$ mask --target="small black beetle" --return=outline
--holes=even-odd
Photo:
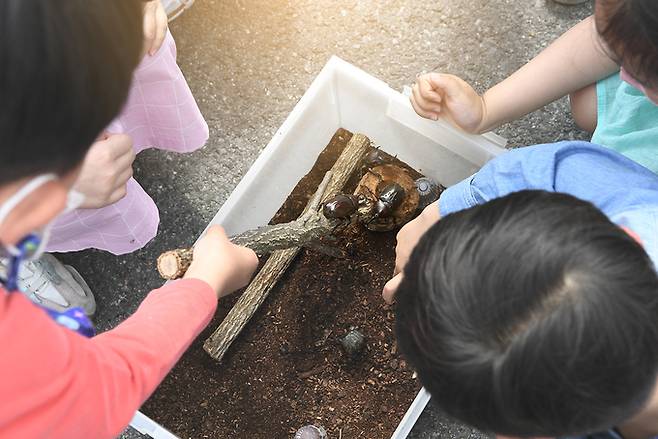
[[[406,193],[403,187],[396,183],[389,183],[384,186],[380,192],[373,211],[375,218],[389,216],[401,205],[405,197]]]

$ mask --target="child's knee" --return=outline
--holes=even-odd
[[[137,182],[131,178],[128,183],[126,196],[117,202],[104,208],[79,210],[60,217],[52,229],[52,236],[48,246],[48,251],[61,252],[77,251],[92,248],[104,250],[117,255],[131,253],[143,247],[156,236],[159,223],[159,213],[156,204]]]
[[[574,92],[569,95],[572,115],[578,127],[591,133],[596,129],[597,123],[597,104],[596,85],[592,84],[584,88]]]

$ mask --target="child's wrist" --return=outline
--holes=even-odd
[[[188,269],[183,279],[194,279],[202,281],[208,284],[219,297],[221,292],[224,288],[224,278],[218,270],[200,266],[194,262],[193,262]]]
[[[476,130],[476,134],[482,134],[491,130],[493,127],[489,126],[487,107],[486,98],[486,93],[479,96],[480,111],[481,115],[480,123]]]

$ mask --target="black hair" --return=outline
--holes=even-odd
[[[658,87],[658,2],[654,0],[597,0],[595,19],[598,32],[607,46],[613,53],[615,60],[625,67],[633,77],[648,87]]]
[[[0,0],[0,143],[0,184],[44,172],[66,173],[80,163],[89,147],[100,133],[118,113],[126,99],[134,70],[140,59],[142,47],[142,2],[134,0]]]
[[[640,411],[655,386],[658,370],[658,279],[652,263],[642,246],[591,204],[566,194],[537,191],[521,191],[442,218],[421,238],[404,271],[404,278],[398,290],[396,330],[400,349],[416,369],[422,383],[446,414],[486,431],[513,436],[560,436],[602,431]]]

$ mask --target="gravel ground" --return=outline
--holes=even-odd
[[[274,0],[197,0],[194,6],[171,26],[178,45],[180,63],[210,127],[211,137],[205,149],[185,156],[155,151],[142,152],[135,164],[135,176],[158,204],[161,214],[161,226],[157,238],[140,251],[122,258],[92,250],[64,255],[61,259],[79,269],[95,292],[99,307],[97,322],[101,329],[111,328],[134,311],[147,292],[161,284],[154,270],[153,261],[162,250],[192,243],[225,200],[331,55],[338,55],[398,89],[413,81],[417,73],[434,69],[459,75],[482,91],[509,75],[564,31],[592,12],[590,3],[575,7],[560,6],[549,0]],[[563,99],[531,115],[502,127],[497,132],[510,140],[510,147],[568,139],[587,139],[586,135],[575,127],[569,115],[567,102]],[[410,438],[485,438],[473,429],[455,424],[431,407],[425,411]]]

